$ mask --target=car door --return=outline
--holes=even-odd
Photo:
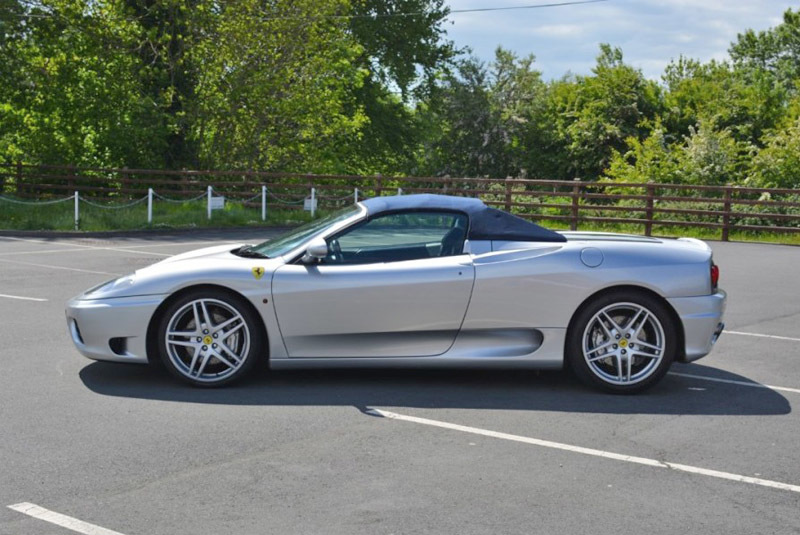
[[[455,339],[466,312],[474,280],[474,268],[468,255],[462,254],[467,218],[464,214],[428,211],[392,213],[371,218],[328,239],[329,255],[320,263],[308,265],[298,262],[280,267],[274,274],[272,284],[273,299],[283,340],[290,357],[407,357],[439,355],[447,351]]]

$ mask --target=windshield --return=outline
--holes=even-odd
[[[286,254],[316,234],[321,232],[328,227],[344,220],[358,213],[360,209],[357,205],[352,205],[318,220],[311,221],[275,238],[254,246],[250,250],[255,251],[269,257],[273,258]]]

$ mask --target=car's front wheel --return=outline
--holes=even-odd
[[[665,375],[674,359],[677,346],[677,332],[670,315],[664,304],[652,296],[642,293],[627,291],[618,291],[602,296],[590,303],[579,312],[572,323],[566,347],[569,364],[577,376],[585,383],[613,393],[634,393],[642,391],[654,385]]]
[[[169,305],[162,315],[158,331],[159,352],[162,360],[172,375],[195,386],[211,387],[230,383],[246,375],[253,367],[256,361],[263,352],[263,342],[258,325],[258,319],[246,301],[238,295],[215,289],[199,289],[184,294]]]

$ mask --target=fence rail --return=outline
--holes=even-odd
[[[352,201],[354,197],[363,198],[402,193],[443,193],[481,198],[488,204],[530,219],[566,223],[575,231],[583,223],[639,225],[644,235],[651,235],[655,227],[719,229],[721,240],[728,240],[732,231],[748,231],[786,233],[800,233],[800,190],[725,186],[647,183],[630,183],[513,179],[433,177],[403,177],[283,173],[253,171],[120,169],[17,164],[0,164],[0,193],[22,199],[47,201],[77,192],[84,200],[122,203],[139,199],[152,189],[159,195],[178,201],[197,197],[212,187],[216,194],[256,206],[266,202],[258,199],[263,189],[285,209],[303,209],[302,201],[313,189],[320,209],[332,208]]]

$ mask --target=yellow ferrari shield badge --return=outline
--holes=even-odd
[[[265,273],[265,269],[260,266],[256,266],[258,267],[253,267],[251,271],[252,271],[253,275],[256,280],[260,280],[264,274]]]

